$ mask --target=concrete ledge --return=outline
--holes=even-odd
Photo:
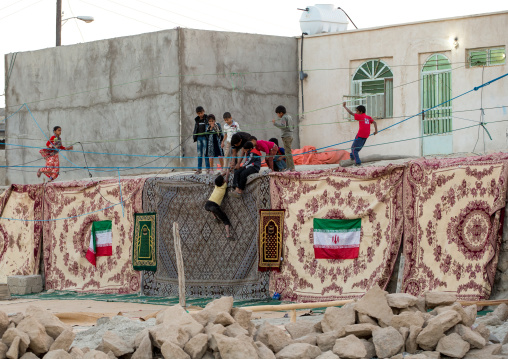
[[[12,295],[21,295],[26,294],[37,293],[42,292],[43,288],[42,279],[42,275],[30,275],[26,276],[19,275],[15,276],[8,276],[7,281],[8,289]]]
[[[0,300],[6,300],[11,298],[8,285],[5,283],[0,283]]]

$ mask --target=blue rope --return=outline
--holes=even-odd
[[[120,196],[122,211],[122,216],[125,217],[124,211],[124,207],[122,195],[122,191],[121,182],[120,171],[118,168],[119,185]]]

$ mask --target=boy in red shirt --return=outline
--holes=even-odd
[[[343,102],[343,106],[349,114],[354,116],[354,119],[359,122],[359,130],[352,145],[351,150],[350,156],[351,160],[355,160],[356,165],[360,165],[361,161],[358,153],[364,146],[366,141],[370,134],[370,124],[373,123],[375,131],[373,135],[376,135],[378,131],[377,128],[377,123],[369,116],[365,114],[366,110],[365,106],[361,105],[356,107],[356,114],[346,107],[346,102]]]
[[[276,156],[277,155],[278,147],[275,143],[269,141],[261,140],[257,140],[256,136],[251,136],[249,140],[249,141],[253,143],[255,149],[261,152],[265,152],[266,155],[265,158],[266,163],[270,169],[270,170],[274,171],[274,156]]]

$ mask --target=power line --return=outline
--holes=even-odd
[[[141,0],[136,0],[140,2],[167,12],[195,21],[205,24],[227,31],[233,31],[233,30],[225,28],[221,26],[216,25],[206,22],[202,20],[193,18],[176,12],[157,6]],[[108,0],[111,1],[113,0]]]
[[[77,0],[79,1],[96,7],[105,11],[111,12],[112,13],[135,21],[147,25],[163,30],[164,28],[139,20],[135,18],[130,17],[119,13],[115,11],[107,9],[92,3],[88,2],[84,0]]]
[[[19,13],[19,12],[24,10],[36,4],[41,2],[42,1],[44,0],[39,0],[35,2],[20,9],[12,13],[1,18],[0,19],[1,20],[2,20],[12,15]]]
[[[180,26],[185,27],[185,26],[179,23],[151,14],[138,9],[133,8],[123,4],[117,2],[112,0],[108,0],[108,1],[120,6],[122,6],[131,10],[148,15],[161,20]]]

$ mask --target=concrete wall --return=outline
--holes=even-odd
[[[182,33],[181,59],[182,89],[182,138],[184,139],[191,135],[194,127],[195,108],[199,105],[203,106],[207,113],[212,113],[224,124],[222,117],[227,110],[239,122],[241,129],[261,139],[280,138],[280,130],[272,125],[271,121],[276,115],[274,109],[280,104],[285,105],[289,113],[297,114],[298,106],[297,41],[293,38],[222,32],[208,32],[186,29]],[[196,146],[190,138],[183,147],[185,156],[196,156]],[[193,158],[185,161],[185,166],[196,166],[197,159]],[[215,76],[193,76],[193,74],[222,74]],[[296,132],[295,145],[298,146],[298,133]]]
[[[318,125],[322,123],[343,121],[342,97],[351,93],[351,82],[354,72],[366,59],[381,59],[389,65],[393,73],[394,118],[377,120],[380,130],[421,111],[421,69],[428,57],[435,53],[443,53],[451,60],[453,69],[452,76],[452,95],[456,96],[482,83],[482,68],[467,68],[465,64],[467,49],[508,45],[508,38],[504,29],[508,26],[508,12],[498,13],[362,30],[356,30],[335,34],[309,36],[304,39],[304,70],[310,75],[304,81],[305,111],[316,111],[307,114],[300,122],[300,135],[301,145],[325,146],[354,139],[359,125],[353,122]],[[461,112],[466,110],[481,108],[481,97],[479,91],[453,101],[453,129],[474,125],[470,120],[479,121],[481,111]],[[421,117],[416,117],[368,139],[367,145],[373,145],[422,136]],[[361,155],[381,153],[385,154],[418,156],[422,154],[421,140],[417,139],[398,143],[364,148]],[[483,108],[507,105],[508,82],[508,77],[484,88]],[[487,125],[493,138],[492,142],[485,136],[485,151],[504,149],[507,147],[508,122]],[[453,152],[472,152],[477,138],[478,126],[470,129],[453,132]],[[508,72],[508,63],[501,66],[486,67],[483,74],[485,82]],[[508,121],[508,113],[503,107],[486,111],[485,121]],[[484,151],[483,135],[481,132],[476,151]],[[459,47],[455,49],[449,41],[458,36]],[[352,145],[349,143],[338,147],[347,149]]]
[[[45,146],[46,136],[51,136],[53,125],[62,126],[62,137],[65,146],[78,141],[83,143],[85,151],[158,156],[168,153],[175,158],[150,158],[93,154],[86,154],[87,166],[110,167],[146,166],[135,170],[124,170],[121,174],[135,174],[159,171],[148,167],[164,167],[196,166],[196,160],[180,161],[179,156],[196,156],[196,147],[189,136],[193,129],[196,105],[203,105],[207,111],[222,119],[223,112],[230,111],[244,129],[249,129],[261,138],[280,135],[280,131],[271,124],[277,104],[285,104],[290,112],[298,112],[296,57],[297,42],[294,38],[176,29],[171,30],[17,54],[6,95],[6,112],[8,116],[16,111],[23,103],[27,103],[38,126],[25,107],[7,121],[7,143],[28,146]],[[35,176],[38,166],[45,164],[37,149],[8,146],[7,165],[25,164],[34,168],[8,168],[7,183],[36,183],[42,181]],[[66,152],[60,155],[60,166],[85,166],[85,161],[81,152]],[[87,170],[62,167],[59,181],[88,177]],[[92,172],[94,176],[117,176],[115,169],[103,169],[102,172]],[[6,73],[13,55],[5,55]],[[229,72],[242,73],[242,75],[210,75]],[[268,74],[247,74],[247,72],[268,72]],[[78,143],[73,150],[81,151]]]

